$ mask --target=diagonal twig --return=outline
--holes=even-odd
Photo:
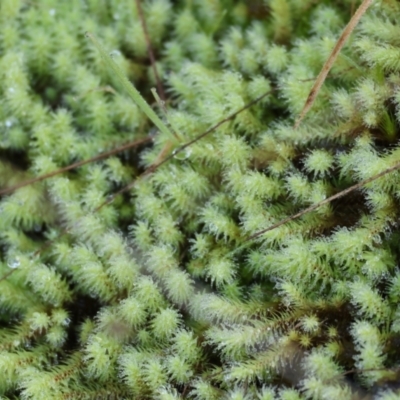
[[[151,141],[153,139],[150,137],[145,137],[147,138],[137,140],[111,150],[100,154],[89,159],[84,160],[80,161],[46,174],[30,179],[10,187],[0,190],[0,196],[10,193],[18,189],[31,184],[36,183],[57,175],[64,172],[80,167],[89,163],[94,162],[106,158],[110,156],[140,145]]]
[[[190,141],[182,145],[174,150],[173,153],[166,157],[162,160],[152,165],[141,175],[135,180],[117,192],[115,193],[94,210],[95,213],[104,206],[113,202],[116,197],[125,192],[131,189],[136,184],[139,179],[144,177],[152,173],[164,164],[174,158],[178,154],[190,146],[203,138],[217,129],[222,125],[236,117],[240,113],[248,109],[268,95],[272,93],[276,89],[272,89],[257,98],[231,114],[227,117],[220,121],[210,128]]]
[[[302,121],[313,105],[327,76],[348,38],[364,14],[372,3],[374,0],[363,0],[363,1],[343,31],[328,58],[322,68],[310,92],[303,108],[299,116],[294,125],[294,129],[297,129]]]
[[[169,156],[157,163],[152,165],[137,178],[129,184],[111,196],[105,201],[95,208],[92,212],[95,213],[105,206],[113,202],[117,196],[130,190],[141,179],[152,173],[164,164],[174,158],[178,154],[191,145],[200,140],[217,129],[222,125],[236,117],[240,113],[248,109],[267,96],[276,90],[272,89],[257,98],[231,114],[192,140],[179,147]],[[38,255],[50,246],[53,242],[69,232],[69,228],[65,228],[57,237],[57,238],[46,241],[33,255],[34,257]],[[18,269],[12,269],[0,278],[0,282],[6,279]],[[40,180],[46,179],[49,176],[42,176]],[[91,161],[86,160],[86,163]],[[102,156],[100,155],[96,157]],[[70,166],[72,170],[72,166]],[[24,182],[28,184],[30,183]]]
[[[273,230],[289,222],[299,218],[304,215],[311,212],[320,207],[331,202],[332,201],[345,196],[351,192],[361,188],[367,184],[376,180],[387,174],[388,174],[396,170],[400,169],[400,162],[394,165],[375,175],[362,181],[319,202],[299,212],[276,223],[265,229],[255,233],[246,239],[248,241],[252,240],[260,236],[265,233]]]
[[[147,46],[147,50],[156,82],[159,95],[161,100],[165,101],[166,99],[165,93],[161,81],[156,64],[156,61],[151,43],[150,36],[148,30],[146,21],[141,4],[141,0],[135,0],[137,9],[138,10],[139,18],[141,22],[142,28]]]

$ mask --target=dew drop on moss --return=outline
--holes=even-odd
[[[15,269],[19,267],[20,265],[20,261],[18,257],[15,258],[15,259],[9,262],[8,263],[8,267],[12,269]]]

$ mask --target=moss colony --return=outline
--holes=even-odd
[[[358,3],[352,0],[251,0],[150,0],[142,2],[143,13],[166,95],[165,112],[150,92],[157,82],[149,57],[140,14],[133,0],[0,1],[0,184],[3,191],[0,206],[1,273],[0,292],[0,392],[3,399],[195,399],[199,400],[398,399],[400,372],[400,281],[399,258],[400,174],[396,170],[352,193],[252,239],[248,238],[289,216],[382,171],[399,162],[400,82],[400,2],[393,0],[376,1],[363,18],[336,62],[313,108],[296,131],[292,127],[323,64]],[[92,41],[84,35],[87,30],[99,41],[167,125],[161,132],[131,99]],[[143,144],[4,194],[4,189],[140,139]],[[175,150],[264,93],[265,97],[183,150]],[[170,155],[171,159],[157,168],[152,167]],[[129,184],[129,190],[110,198]]]

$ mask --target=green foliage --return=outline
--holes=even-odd
[[[94,0],[62,2],[53,0],[29,1],[1,0],[0,9],[0,190],[103,153],[127,142],[151,138],[143,145],[16,189],[0,198],[0,397],[28,399],[189,399],[277,400],[366,398],[369,391],[379,400],[398,398],[400,313],[399,232],[399,173],[395,171],[332,203],[249,240],[252,235],[356,183],[372,177],[399,162],[400,90],[399,3],[394,0],[379,1],[367,12],[339,56],[310,113],[297,130],[292,127],[313,82],[351,14],[355,1],[269,0],[262,1],[220,0],[147,0],[141,2],[149,36],[147,40],[135,1]],[[168,98],[156,105],[150,91],[156,84],[154,71],[148,60],[148,39]],[[265,94],[262,98],[180,152],[180,147]],[[130,189],[114,197],[127,184]]]

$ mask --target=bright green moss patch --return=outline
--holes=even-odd
[[[398,395],[400,310],[399,256],[400,176],[396,170],[344,197],[249,241],[248,237],[348,187],[377,174],[399,162],[400,86],[399,2],[392,0],[377,1],[367,12],[339,56],[311,111],[296,131],[293,127],[314,80],[355,8],[354,0],[322,1],[145,0],[142,5],[167,102],[156,102],[150,90],[157,84],[147,53],[147,42],[134,0],[36,1],[1,0],[0,9],[0,190],[89,158],[128,142],[151,137],[151,141],[103,160],[99,160],[3,195],[0,201],[0,397],[5,398],[38,399],[213,399],[258,400],[394,398]],[[181,151],[177,149],[267,92],[261,100]],[[121,76],[127,76],[149,105],[132,102],[130,83],[121,86]],[[141,179],[139,174],[169,156],[170,160]],[[89,31],[107,52],[102,54],[84,34]],[[114,199],[112,195],[137,178],[136,183]]]

